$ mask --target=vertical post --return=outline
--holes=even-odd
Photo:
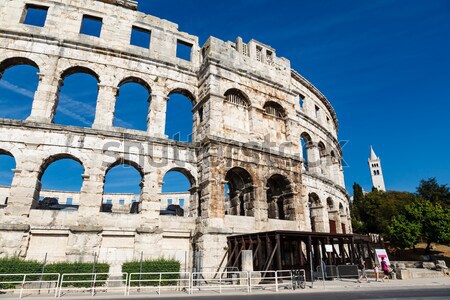
[[[93,255],[94,258],[93,263],[92,273],[93,275],[92,296],[94,296],[95,292],[95,285],[96,275],[95,271],[96,259],[97,255],[96,257],[96,252],[94,252]]]
[[[140,259],[139,270],[139,277],[138,292],[140,292],[141,283],[142,269],[143,253],[143,251],[141,251]]]
[[[320,255],[320,267],[322,275],[323,288],[324,287],[325,289],[325,279],[324,266],[322,254],[322,251],[319,251]]]
[[[312,245],[312,240],[310,235],[308,235],[307,246],[307,252],[309,256],[310,267],[311,283],[311,287],[313,287],[314,277],[314,269],[313,260]]]
[[[39,281],[40,281],[39,286],[38,294],[40,294],[42,285],[43,275],[45,271],[45,267],[47,258],[47,251],[45,254],[44,260],[41,271],[41,275]]]
[[[282,270],[282,259],[281,248],[280,235],[278,234],[276,234],[276,238],[277,250],[276,248],[277,254],[277,270]]]
[[[20,293],[19,298],[22,298],[22,295],[24,286],[26,279],[26,275],[25,273],[22,281]]]

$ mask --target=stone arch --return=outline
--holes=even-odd
[[[93,70],[89,67],[79,65],[77,66],[72,66],[67,68],[61,72],[60,79],[62,81],[69,76],[78,73],[82,73],[90,75],[96,79],[99,84],[100,82],[100,76]]]
[[[75,161],[79,163],[83,168],[84,171],[85,169],[83,162],[77,157],[71,154],[67,153],[58,153],[60,154],[56,154],[52,155],[44,160],[41,165],[39,171],[38,180],[41,181],[43,175],[48,167],[55,162],[64,159],[70,159]]]
[[[29,65],[33,67],[34,67],[40,71],[40,69],[38,65],[35,61],[25,57],[11,57],[3,60],[0,64],[0,80],[2,76],[4,71],[12,67],[20,65]]]
[[[152,90],[152,89],[150,85],[143,79],[139,77],[135,76],[128,76],[126,77],[120,81],[117,87],[119,88],[123,85],[129,83],[136,83],[144,87],[151,96]]]
[[[10,193],[10,189],[14,175],[12,169],[16,168],[17,162],[15,158],[12,153],[6,150],[0,148],[0,172],[4,173],[0,179],[0,184],[8,188],[9,189],[4,189],[4,193],[0,193],[0,207],[7,205]],[[12,164],[11,167],[13,168],[8,168],[8,164]],[[6,156],[6,158],[2,158],[2,156]]]
[[[0,105],[0,117],[3,118],[23,120],[27,119],[30,115],[32,110],[34,95],[37,90],[39,82],[39,77],[40,69],[38,65],[35,61],[25,57],[19,57],[16,56],[7,58],[0,62],[0,81],[5,84],[0,87],[4,99]]]
[[[179,94],[184,96],[190,100],[193,106],[196,102],[196,98],[193,91],[190,90],[185,87],[173,87],[168,94],[168,97],[174,94]]]
[[[140,212],[140,204],[142,200],[142,193],[144,182],[144,172],[142,167],[136,162],[132,160],[120,158],[113,163],[109,165],[105,171],[105,174],[103,178],[102,203],[100,208],[100,212],[112,213],[110,212],[127,214],[130,213],[135,214]],[[136,193],[133,192],[120,190],[106,193],[105,191],[107,184],[107,178],[108,174],[121,166],[129,166],[133,170],[139,174],[139,180],[137,184],[140,190]],[[125,176],[129,176],[126,179],[130,180],[134,175],[128,172]],[[132,187],[137,183],[128,183],[126,189]],[[113,174],[113,179],[116,175],[117,174]],[[117,169],[120,173],[122,170]],[[122,190],[125,187],[121,187]]]
[[[337,227],[339,224],[339,217],[337,213],[337,208],[336,208],[333,200],[331,197],[327,197],[326,202],[327,200],[327,206],[329,225],[329,232],[334,234],[338,232],[338,228]]]
[[[48,210],[46,209],[57,210],[61,209],[65,206],[60,206],[64,204],[72,206],[73,202],[69,203],[66,197],[64,201],[60,202],[59,196],[55,196],[53,191],[50,192],[47,187],[43,196],[42,194],[42,190],[44,178],[43,177],[55,163],[64,160],[70,160],[72,164],[73,162],[81,167],[81,178],[80,187],[74,191],[67,189],[56,188],[57,191],[62,192],[70,192],[71,194],[71,201],[73,200],[72,198],[75,197],[75,204],[78,203],[79,196],[84,182],[83,174],[85,173],[85,167],[82,161],[78,157],[68,153],[58,153],[51,156],[43,160],[38,172],[38,180],[37,182],[34,203],[37,203],[37,209]],[[65,176],[60,176],[67,179],[67,172]],[[52,187],[51,190],[56,189]],[[57,167],[62,167],[58,165]],[[74,206],[77,208],[79,206]],[[75,178],[71,178],[72,180]]]
[[[179,167],[171,167],[164,174],[161,189],[161,215],[168,215],[187,216],[192,214],[195,210],[197,203],[197,193],[196,180],[193,174],[187,168]],[[164,191],[165,189],[166,180],[172,181],[177,178],[177,187],[172,187],[171,189]],[[186,187],[182,183],[182,182],[186,179],[190,186]],[[167,179],[170,174],[172,178]]]
[[[322,220],[322,209],[323,209],[320,198],[319,197],[316,193],[312,192],[308,194],[308,204],[310,215],[310,220],[311,230],[312,232],[316,232],[320,231],[321,228],[319,228]]]
[[[180,167],[173,167],[169,169],[164,173],[166,174],[173,171],[178,172],[184,175],[188,180],[191,186],[191,187],[196,185],[196,180],[194,176],[189,169]]]
[[[242,106],[247,108],[251,106],[251,102],[249,98],[244,92],[239,89],[235,88],[229,88],[224,94],[228,101],[235,104]]]
[[[319,162],[320,170],[321,174],[327,174],[326,169],[327,161],[326,163],[327,154],[327,150],[324,143],[321,141],[319,141],[317,145],[319,152]]]
[[[165,134],[169,139],[178,141],[191,142],[194,129],[194,122],[193,107],[195,104],[195,96],[188,90],[184,88],[175,88],[169,92],[166,107]]]
[[[266,187],[266,195],[268,206],[268,217],[273,219],[290,220],[295,220],[295,215],[293,205],[293,189],[290,181],[286,176],[278,174],[274,174],[267,180]]]
[[[60,74],[59,84],[56,96],[56,100],[52,112],[52,122],[55,123],[72,126],[91,127],[94,122],[98,95],[98,86],[100,83],[100,76],[92,68],[84,66],[78,65],[76,66],[71,66],[63,70]],[[67,78],[80,74],[90,75],[87,77],[81,77],[81,80],[86,81],[86,86],[83,86],[83,91],[90,91],[94,94],[90,97],[84,96],[81,100],[74,99],[70,97],[62,98],[61,94],[64,89],[70,88],[74,89],[74,85],[79,83],[80,78],[77,78],[76,83],[72,81],[70,85],[66,84]],[[93,82],[89,82],[89,78],[93,78]],[[86,87],[90,85],[90,89]],[[76,79],[71,78],[71,81]]]
[[[128,76],[121,80],[118,85],[115,97],[113,126],[138,130],[148,130],[148,119],[149,115],[152,89],[148,83],[140,77],[132,76]]]
[[[301,137],[301,144],[303,160],[303,168],[307,171],[309,171],[309,163],[310,157],[312,157],[313,156],[312,149],[313,144],[312,139],[309,133],[305,132],[303,132],[300,137]]]
[[[286,117],[286,110],[278,103],[274,101],[268,101],[264,104],[263,108],[266,114],[274,116],[279,118],[283,118]]]
[[[229,197],[226,201],[226,205],[225,210],[227,214],[239,216],[254,216],[254,203],[255,199],[253,181],[252,177],[248,171],[240,167],[234,167],[227,171],[225,178],[226,184],[228,187],[228,191]]]
[[[143,168],[140,164],[135,161],[123,158],[118,158],[106,168],[105,173],[105,175],[113,168],[120,165],[128,165],[135,168],[143,178],[145,173],[144,172]]]

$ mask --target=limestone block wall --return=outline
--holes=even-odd
[[[0,77],[6,69],[23,63],[38,68],[39,84],[35,93],[30,116],[24,120],[0,119],[0,154],[14,157],[16,166],[6,205],[0,206],[0,257],[15,255],[31,259],[43,259],[49,243],[56,246],[48,255],[49,261],[92,261],[96,255],[99,260],[110,263],[113,271],[119,271],[123,261],[138,259],[142,253],[144,258],[173,257],[181,260],[183,269],[190,269],[194,263],[194,251],[200,251],[203,268],[217,268],[226,252],[226,239],[228,235],[273,230],[330,231],[333,224],[338,232],[352,232],[341,163],[342,153],[337,137],[338,125],[336,114],[326,97],[291,67],[288,59],[277,57],[275,49],[256,40],[227,42],[212,37],[200,48],[197,37],[180,31],[174,23],[138,12],[134,2],[109,0],[60,0],[6,0],[0,2]],[[81,72],[91,75],[99,81],[94,123],[88,128],[53,124],[61,87],[67,75]],[[70,211],[37,210],[39,198],[45,193],[41,189],[41,177],[50,164],[65,157],[80,162],[84,170],[82,187],[79,193],[78,210]],[[142,177],[139,214],[102,212],[104,179],[108,170],[119,164],[127,164],[137,169]],[[141,83],[150,93],[146,131],[113,127],[117,93],[122,83],[131,81]],[[165,128],[168,97],[175,92],[185,95],[193,105],[192,142],[171,141],[165,134]],[[184,195],[186,209],[184,217],[162,216],[158,213],[168,199],[161,191],[164,175],[173,169],[186,175],[191,185],[188,194]],[[47,8],[47,17],[43,27],[24,24],[24,15],[29,4]],[[86,15],[102,19],[100,37],[79,34],[82,21]],[[146,48],[129,45],[133,25],[151,33],[150,47]],[[191,46],[190,59],[177,58],[177,48],[180,43]],[[302,147],[302,138],[307,139],[307,148]]]

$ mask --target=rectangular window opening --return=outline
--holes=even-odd
[[[184,199],[179,199],[179,204],[180,206],[184,206]]]
[[[304,96],[303,95],[299,95],[299,100],[300,108],[303,108],[304,102]]]
[[[106,204],[113,204],[113,201],[111,199],[107,199],[106,202]]]
[[[171,205],[172,203],[172,199],[168,199],[168,205]]]
[[[179,40],[177,40],[177,44],[176,55],[177,57],[184,60],[191,61],[192,44]]]
[[[47,15],[48,9],[48,7],[30,4],[26,4],[23,18],[22,23],[35,26],[44,27]]]
[[[119,205],[124,205],[125,204],[125,200],[119,200]]]
[[[66,201],[66,205],[72,205],[73,203],[73,199],[71,198],[67,198]]]
[[[102,26],[102,18],[87,15],[83,15],[83,17],[80,32],[82,34],[98,37],[100,37],[101,30]]]
[[[132,30],[131,35],[130,44],[136,46],[148,49],[150,48],[151,32],[151,31],[141,28],[134,26],[132,26]]]
[[[318,106],[315,106],[315,114],[316,118],[319,118],[319,110],[320,110]]]

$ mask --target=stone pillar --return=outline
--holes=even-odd
[[[149,112],[147,122],[147,131],[149,135],[164,138],[168,138],[165,134],[166,113],[168,97],[161,92],[157,91],[153,91],[151,97],[151,102],[149,106]]]
[[[318,148],[317,144],[311,142],[307,144],[308,160],[308,171],[316,174],[321,174],[321,164],[319,148]]]
[[[98,84],[98,95],[94,122],[92,127],[96,129],[111,129],[113,126],[114,114],[115,110],[116,98],[118,90],[118,87],[101,84]]]
[[[59,96],[59,91],[62,86],[63,82],[60,78],[52,74],[38,73],[39,80],[39,84],[33,100],[31,115],[27,119],[28,121],[48,123],[52,123],[56,110],[57,104],[57,100]]]
[[[157,172],[151,172],[144,175],[143,180],[141,184],[141,211],[142,219],[147,221],[154,220],[159,218],[160,205],[161,201],[160,196],[161,193],[162,181],[159,181],[157,177]]]
[[[83,182],[80,193],[80,202],[78,212],[78,224],[85,226],[96,226],[98,222],[97,220],[100,210],[103,198],[104,174],[100,173],[92,174],[82,174]]]
[[[13,169],[14,177],[11,185],[9,198],[8,199],[8,203],[5,209],[5,216],[18,217],[28,217],[31,208],[37,205],[41,184],[38,178],[38,171],[32,170],[23,170]]]

